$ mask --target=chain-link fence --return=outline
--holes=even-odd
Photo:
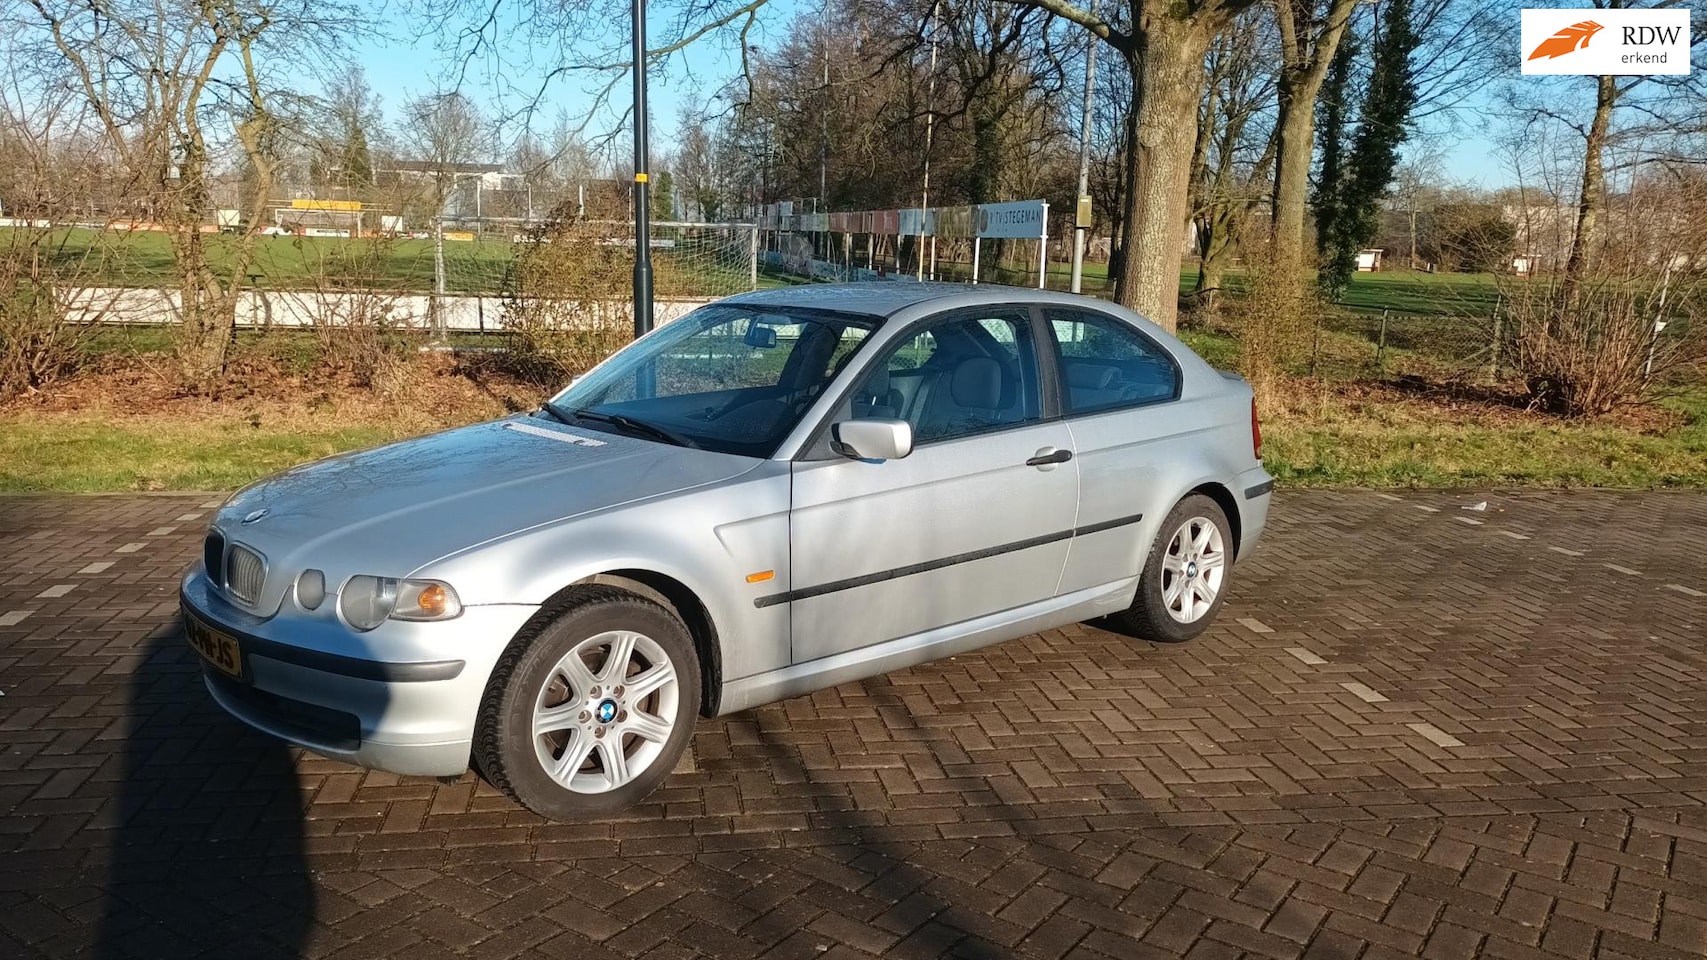
[[[1490,315],[1414,314],[1383,309],[1379,313],[1339,311],[1324,313],[1313,330],[1309,370],[1312,375],[1340,373],[1359,375],[1421,374],[1437,378],[1498,377],[1514,355],[1514,333],[1503,314],[1502,305],[1498,301]]]

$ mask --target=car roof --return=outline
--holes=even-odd
[[[993,284],[975,285],[945,282],[918,282],[906,280],[878,280],[870,281],[789,286],[743,294],[732,298],[730,302],[769,306],[823,309],[886,318],[910,307],[936,301],[954,300],[957,305],[972,306],[983,304],[1029,303],[1055,301],[1064,305],[1094,304],[1107,309],[1110,304],[1070,294]]]

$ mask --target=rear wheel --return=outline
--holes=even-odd
[[[1214,500],[1201,494],[1192,494],[1179,501],[1164,520],[1143,570],[1133,606],[1110,618],[1118,626],[1145,639],[1161,642],[1184,642],[1206,631],[1220,610],[1230,579],[1234,543],[1225,513]]]
[[[576,600],[559,617],[531,636],[519,637],[501,659],[489,683],[475,742],[475,760],[488,780],[525,807],[548,818],[565,820],[617,812],[643,799],[669,775],[691,738],[700,700],[700,670],[689,632],[674,614],[655,603],[618,590],[597,587]]]

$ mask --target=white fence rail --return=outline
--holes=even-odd
[[[449,331],[502,331],[506,302],[502,297],[440,296],[436,323],[432,295],[355,291],[267,291],[241,292],[236,307],[236,324],[241,327],[307,327],[319,325],[347,325],[353,321],[378,322]],[[175,289],[90,287],[60,290],[71,322],[163,325],[176,324],[181,319],[180,295]],[[654,321],[665,324],[712,300],[708,298],[656,302]],[[596,310],[609,310],[609,320],[627,320],[632,306],[624,301],[591,305]]]

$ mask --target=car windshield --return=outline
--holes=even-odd
[[[669,443],[746,456],[769,457],[834,377],[852,360],[881,320],[826,311],[725,303],[703,307],[632,344],[548,402],[545,413],[581,425]]]

